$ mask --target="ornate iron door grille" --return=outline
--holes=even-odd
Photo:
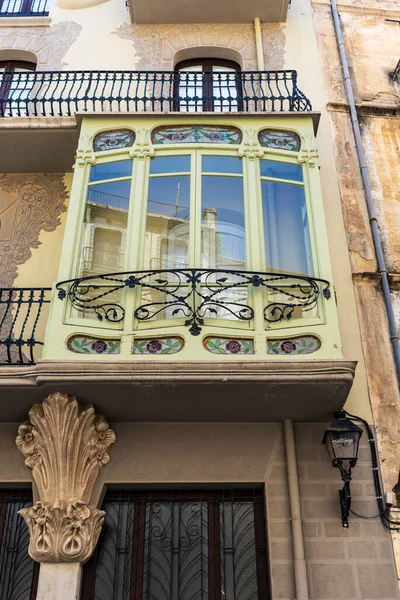
[[[32,505],[32,495],[30,491],[0,491],[0,600],[34,600],[36,596],[39,568],[39,564],[34,562],[28,554],[29,538],[29,532],[22,518],[17,512],[21,509]]]
[[[106,512],[105,524],[95,554],[85,567],[81,600],[268,600],[269,596],[264,500],[262,490],[235,490],[213,491],[172,491],[147,493],[127,491],[107,493],[102,507]]]

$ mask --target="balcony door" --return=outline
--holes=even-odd
[[[242,110],[242,84],[239,64],[232,61],[207,58],[182,61],[175,66],[176,75],[174,81],[174,110],[185,112],[226,112]]]
[[[34,84],[34,79],[31,74],[36,70],[36,64],[23,61],[0,61],[0,117],[9,116],[26,116],[27,112],[27,101],[32,88]]]

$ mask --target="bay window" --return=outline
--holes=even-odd
[[[301,136],[289,130],[266,129],[264,118],[258,117],[259,129],[246,130],[247,122],[244,118],[243,131],[236,125],[215,125],[210,123],[158,125],[154,117],[144,129],[113,129],[84,137],[91,143],[91,161],[77,163],[72,194],[74,216],[70,218],[74,244],[65,245],[63,264],[70,273],[57,286],[61,298],[69,297],[62,319],[69,334],[76,330],[75,336],[67,337],[67,348],[88,348],[88,335],[101,341],[96,347],[113,354],[126,352],[174,354],[187,347],[192,336],[203,339],[202,348],[209,352],[254,354],[264,347],[272,354],[281,353],[271,332],[278,330],[284,341],[293,330],[300,338],[291,337],[286,347],[299,354],[319,350],[324,344],[307,328],[326,325],[328,312],[335,323],[336,313],[330,299],[329,266],[317,169],[300,159]]]

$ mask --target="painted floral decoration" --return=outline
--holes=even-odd
[[[235,340],[230,340],[226,345],[226,350],[231,353],[234,354],[239,353],[241,349],[241,343]]]
[[[281,348],[284,353],[289,354],[293,353],[296,349],[296,345],[293,342],[289,341],[285,341],[281,343]]]
[[[162,344],[157,340],[152,340],[148,342],[146,346],[148,352],[154,354],[162,350]]]
[[[107,348],[108,348],[107,343],[101,340],[96,340],[96,341],[92,343],[91,348],[95,353],[102,353],[106,352]]]

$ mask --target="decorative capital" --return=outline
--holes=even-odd
[[[153,145],[151,141],[150,132],[143,128],[137,130],[136,140],[129,153],[129,156],[133,158],[134,157],[141,159],[143,159],[147,156],[154,156],[154,149]]]
[[[265,151],[260,145],[258,140],[257,131],[253,129],[245,130],[244,134],[243,141],[238,150],[238,156],[242,157],[246,156],[248,159],[253,160],[258,157],[263,158]]]
[[[314,136],[308,135],[303,142],[302,147],[298,155],[298,163],[308,163],[309,167],[313,167],[317,164],[318,156],[318,152],[315,145],[315,141]]]
[[[82,407],[75,398],[61,393],[50,394],[41,404],[34,405],[29,412],[30,420],[20,426],[16,440],[18,447],[25,457],[25,464],[33,469],[33,476],[38,489],[40,500],[33,507],[20,511],[28,526],[31,536],[29,552],[33,559],[39,562],[83,562],[89,558],[97,542],[104,516],[103,512],[92,506],[88,505],[95,481],[101,468],[109,462],[108,448],[115,440],[115,435],[103,417],[96,415],[92,406]]]

